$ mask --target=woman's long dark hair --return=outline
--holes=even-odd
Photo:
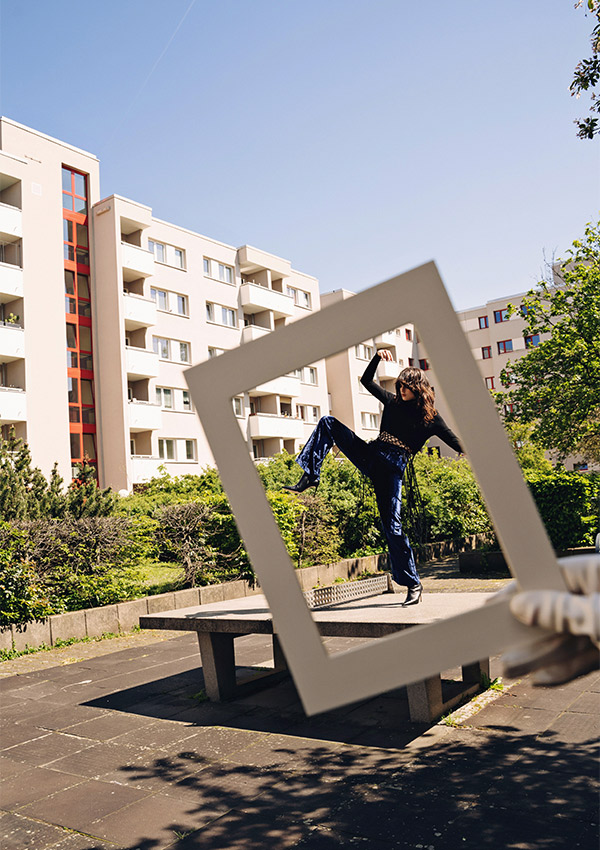
[[[402,385],[408,387],[415,395],[415,399],[417,407],[422,416],[425,423],[430,423],[434,418],[436,413],[434,392],[424,371],[415,367],[407,367],[401,371],[396,381],[396,401],[402,401],[400,391]]]

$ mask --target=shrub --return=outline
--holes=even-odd
[[[41,620],[55,612],[32,564],[23,557],[26,547],[24,531],[12,528],[7,523],[0,523],[0,625],[20,624],[34,620]]]
[[[592,545],[594,535],[598,528],[598,501],[600,476],[592,476],[588,478],[578,473],[568,472],[558,469],[549,474],[526,472],[526,479],[551,542],[556,549],[565,549],[585,545]]]

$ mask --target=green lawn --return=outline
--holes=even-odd
[[[139,565],[143,576],[142,581],[150,594],[164,592],[168,591],[179,585],[183,577],[183,569],[179,564],[173,563],[160,563],[149,561]]]

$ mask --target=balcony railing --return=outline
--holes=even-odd
[[[2,203],[0,203],[0,238],[3,238],[3,241],[15,241],[22,238],[22,213],[20,209],[16,207]]]
[[[159,458],[148,455],[131,455],[132,469],[132,475],[133,483],[139,483],[147,481],[159,475],[159,467],[165,462]]]
[[[266,439],[271,438],[294,439],[303,439],[304,433],[303,420],[295,417],[264,413],[256,413],[249,416],[249,420],[250,435],[252,439]]]
[[[125,326],[127,330],[133,330],[145,327],[155,326],[156,322],[156,302],[152,299],[147,299],[141,296],[131,293],[124,292],[123,296],[124,300],[124,314]]]
[[[292,297],[267,287],[249,283],[245,283],[240,286],[240,303],[246,313],[260,312],[266,310],[271,310],[276,318],[285,317],[291,317],[294,313],[294,301]]]
[[[161,406],[151,402],[133,399],[128,402],[129,418],[129,425],[130,431],[135,432],[160,429],[162,424],[162,413]]]
[[[17,298],[22,298],[24,294],[23,281],[23,271],[20,266],[9,263],[0,262],[0,303],[5,303],[13,300]]]
[[[4,321],[0,321],[0,362],[8,362],[26,357],[25,355],[24,333],[23,328],[17,324]]]
[[[22,388],[0,386],[0,424],[8,424],[25,421],[27,417],[26,394]]]
[[[242,344],[253,341],[262,337],[271,332],[270,329],[255,325],[247,325],[242,329],[241,342]]]
[[[299,378],[294,376],[284,375],[257,387],[249,391],[250,396],[256,396],[273,394],[285,397],[298,397],[301,393],[301,387]]]
[[[128,281],[151,276],[154,272],[154,254],[147,250],[126,242],[121,242],[121,253],[123,272],[123,280]]]
[[[130,346],[126,346],[126,367],[128,378],[132,380],[147,378],[157,377],[159,369],[159,358],[157,354],[151,350]]]

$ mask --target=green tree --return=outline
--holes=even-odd
[[[544,449],[556,452],[561,460],[570,454],[581,453],[589,460],[600,460],[598,441],[598,424],[600,417],[600,225],[587,224],[583,241],[575,241],[565,260],[559,260],[553,270],[553,277],[542,281],[524,297],[521,307],[526,319],[525,337],[539,338],[548,335],[516,362],[509,362],[500,375],[505,391],[495,395],[500,405],[513,405],[513,412],[506,415],[507,422],[515,421],[532,424],[531,439]],[[513,312],[520,308],[510,305],[509,310]]]
[[[585,7],[590,11],[597,21],[592,31],[591,40],[592,54],[590,58],[580,61],[574,70],[574,78],[570,86],[571,95],[579,98],[583,92],[591,92],[590,117],[574,121],[579,130],[577,134],[581,139],[593,139],[600,129],[599,120],[594,114],[600,113],[600,97],[593,90],[596,86],[600,77],[600,0],[580,0],[576,4],[576,8]]]

